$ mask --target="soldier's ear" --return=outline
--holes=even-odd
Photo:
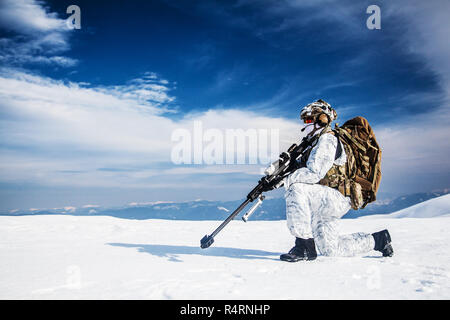
[[[327,115],[325,114],[321,114],[318,119],[318,122],[320,126],[325,126],[329,124],[329,119]]]

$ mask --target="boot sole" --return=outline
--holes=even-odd
[[[281,257],[280,255],[280,259],[281,261],[290,262],[307,261],[311,261],[316,259],[316,257],[312,258],[298,257],[300,258],[293,258]]]
[[[382,251],[383,257],[392,257],[394,253],[393,248],[391,244],[391,237],[389,232],[386,228],[385,233],[387,242],[383,250]]]
[[[383,257],[392,257],[394,253],[392,246],[389,242],[387,245],[386,243],[386,245],[382,251]]]

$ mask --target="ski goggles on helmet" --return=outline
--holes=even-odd
[[[306,117],[308,118],[304,118],[303,120],[305,124],[309,124],[314,123],[314,118],[312,117]]]

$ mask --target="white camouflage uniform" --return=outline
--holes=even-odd
[[[338,190],[318,184],[334,163],[338,165],[344,165],[346,161],[346,155],[343,147],[341,157],[335,160],[336,150],[338,140],[333,134],[325,133],[320,136],[316,145],[311,152],[305,167],[299,169],[284,179],[286,206],[287,224],[292,236],[305,239],[314,238],[317,249],[322,255],[331,256],[352,256],[368,252],[374,249],[375,242],[372,234],[356,233],[348,235],[340,235],[337,227],[338,221],[351,207],[350,198],[342,195]]]

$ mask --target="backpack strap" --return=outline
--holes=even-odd
[[[338,142],[337,146],[334,160],[336,160],[340,158],[342,154],[342,146],[340,140],[339,134],[336,132],[335,136],[336,136]]]
[[[332,133],[333,135],[333,131],[330,131],[330,129],[328,125],[327,127],[323,128],[321,132],[320,133],[310,137],[307,141],[307,145],[305,146],[305,150],[301,156],[297,161],[297,165],[294,170],[295,170],[302,167],[306,167],[306,164],[312,150],[317,144],[321,136],[326,133]]]
[[[339,129],[339,132],[345,134],[343,135],[358,147],[358,148],[364,152],[366,152],[366,148],[363,146],[346,131],[348,130],[343,129]]]

